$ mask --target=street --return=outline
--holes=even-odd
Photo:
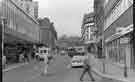
[[[57,56],[54,62],[52,62],[49,66],[48,75],[44,76],[42,76],[40,75],[40,71],[38,69],[41,67],[38,67],[39,63],[35,61],[33,61],[28,64],[18,68],[3,73],[3,82],[80,82],[79,79],[82,72],[82,69],[70,69],[66,67],[68,66],[66,66],[68,62],[66,61],[65,63],[65,59],[69,60],[63,56]],[[94,76],[96,80],[95,82],[116,82],[118,81],[106,80],[108,79],[103,79],[100,77],[94,74]],[[86,75],[84,78],[84,81],[87,82],[91,82],[91,81],[87,74]]]

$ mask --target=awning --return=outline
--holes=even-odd
[[[12,30],[7,27],[6,26],[4,32],[5,30],[5,35],[4,33],[5,37],[4,42],[10,43],[15,42],[27,42],[34,43],[38,43],[38,41],[37,40],[33,40],[33,39],[24,34],[22,34],[16,31]]]
[[[116,39],[122,36],[124,36],[124,35],[133,31],[133,24],[130,25],[122,29],[121,32],[118,32],[114,34],[105,40],[105,42],[108,42]]]
[[[90,41],[85,41],[85,45],[86,44],[96,43],[96,40],[90,40],[92,41],[88,40]]]

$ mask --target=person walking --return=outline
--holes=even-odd
[[[91,81],[95,81],[95,80],[91,72],[91,65],[89,63],[89,58],[88,53],[86,57],[84,60],[84,64],[83,69],[84,69],[82,74],[80,78],[80,81],[83,81],[83,78],[86,73],[86,71],[91,79]]]
[[[2,55],[2,67],[5,68],[6,66],[6,64],[7,60],[5,55]]]
[[[24,52],[20,52],[19,57],[19,62],[24,62],[25,61],[24,58]]]
[[[48,61],[49,63],[48,55],[49,57],[48,48],[44,47],[42,47],[39,49],[40,55],[40,63],[42,67],[41,68],[41,75],[46,75],[48,71],[48,63],[49,65]]]
[[[25,63],[26,61],[29,62],[28,51],[29,50],[25,48],[24,51],[24,53]]]

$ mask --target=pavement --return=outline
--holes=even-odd
[[[7,72],[11,70],[15,69],[24,65],[29,64],[26,62],[22,62],[24,63],[16,63],[8,65],[1,71],[6,72]]]
[[[135,77],[134,79],[135,73],[135,72],[134,72],[130,70],[128,70],[128,76],[126,79],[123,74],[124,68],[121,67],[115,64],[114,64],[108,60],[104,61],[100,59],[95,58],[93,54],[92,55],[90,60],[92,63],[93,71],[98,75],[104,78],[113,79],[118,80],[124,82],[135,82]],[[105,71],[103,71],[103,61],[105,64]]]
[[[48,74],[44,76],[41,76],[41,74],[40,69],[41,69],[38,62],[37,61],[33,61],[27,64],[26,64],[19,66],[18,67],[8,71],[7,72],[3,72],[3,82],[80,82],[79,79],[82,72],[82,69],[77,69],[67,68],[67,66],[70,62],[70,58],[61,56],[57,56],[56,58],[49,66]],[[96,81],[93,82],[120,82],[122,81],[118,81],[111,79],[103,78],[99,76],[95,73],[93,71],[94,78],[95,76]],[[91,82],[91,81],[87,74],[86,74],[84,78],[84,81],[82,82]]]

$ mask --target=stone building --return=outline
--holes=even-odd
[[[103,43],[104,39],[103,41],[104,37],[103,39],[104,33],[104,29],[103,31],[104,25],[104,6],[105,0],[94,0],[94,5],[95,19],[95,25],[97,28],[96,34],[97,38],[96,40],[98,49],[98,51],[99,55],[98,53],[99,57],[103,56],[104,52],[103,53],[104,49],[103,45],[104,41]]]
[[[133,78],[131,77],[134,76],[135,72],[134,73],[135,65],[135,57],[133,47],[133,0],[94,0],[94,8],[96,19],[95,17],[96,21],[95,22],[98,29],[98,35],[101,40],[102,40],[101,42],[103,50],[102,51],[105,58],[104,59],[106,63],[102,62],[104,63],[103,67],[103,72],[106,74],[110,75],[115,78],[127,77],[123,79],[129,78]],[[100,37],[101,34],[101,39]],[[113,70],[115,71],[112,71]]]
[[[82,39],[84,42],[85,43],[90,45],[91,47],[91,45],[95,46],[96,49],[95,42],[96,44],[96,34],[95,34],[97,30],[97,28],[95,26],[95,16],[94,12],[90,12],[92,13],[85,14],[83,18],[82,27],[81,26]],[[95,51],[96,51],[96,50],[95,49]]]
[[[2,0],[0,3],[0,25],[3,29],[4,26],[4,47],[5,53],[3,54],[9,57],[9,59],[13,59],[20,54],[18,54],[18,50],[19,48],[17,47],[23,46],[23,47],[28,45],[26,44],[30,44],[32,45],[39,42],[39,30],[38,21],[34,18],[36,17],[33,17],[29,14],[17,4],[16,3],[14,0]],[[3,18],[5,18],[6,22],[3,26],[2,22]]]
[[[121,65],[125,64],[125,60],[128,68],[134,68],[135,66],[135,55],[133,53],[133,43],[132,39],[133,27],[133,0],[109,0],[105,5],[105,11],[104,18],[105,16],[104,27],[104,31],[105,47],[105,51],[106,57],[114,62],[119,64]]]
[[[51,21],[47,18],[42,18],[44,19],[38,19],[40,28],[40,43],[47,45],[51,48],[55,48],[56,47],[55,43],[56,44],[57,37],[57,33],[54,26],[52,22],[49,22]]]
[[[38,16],[38,2],[37,1],[29,0],[11,0],[15,2],[15,4],[19,6],[26,12],[31,16],[36,18],[37,20]]]

